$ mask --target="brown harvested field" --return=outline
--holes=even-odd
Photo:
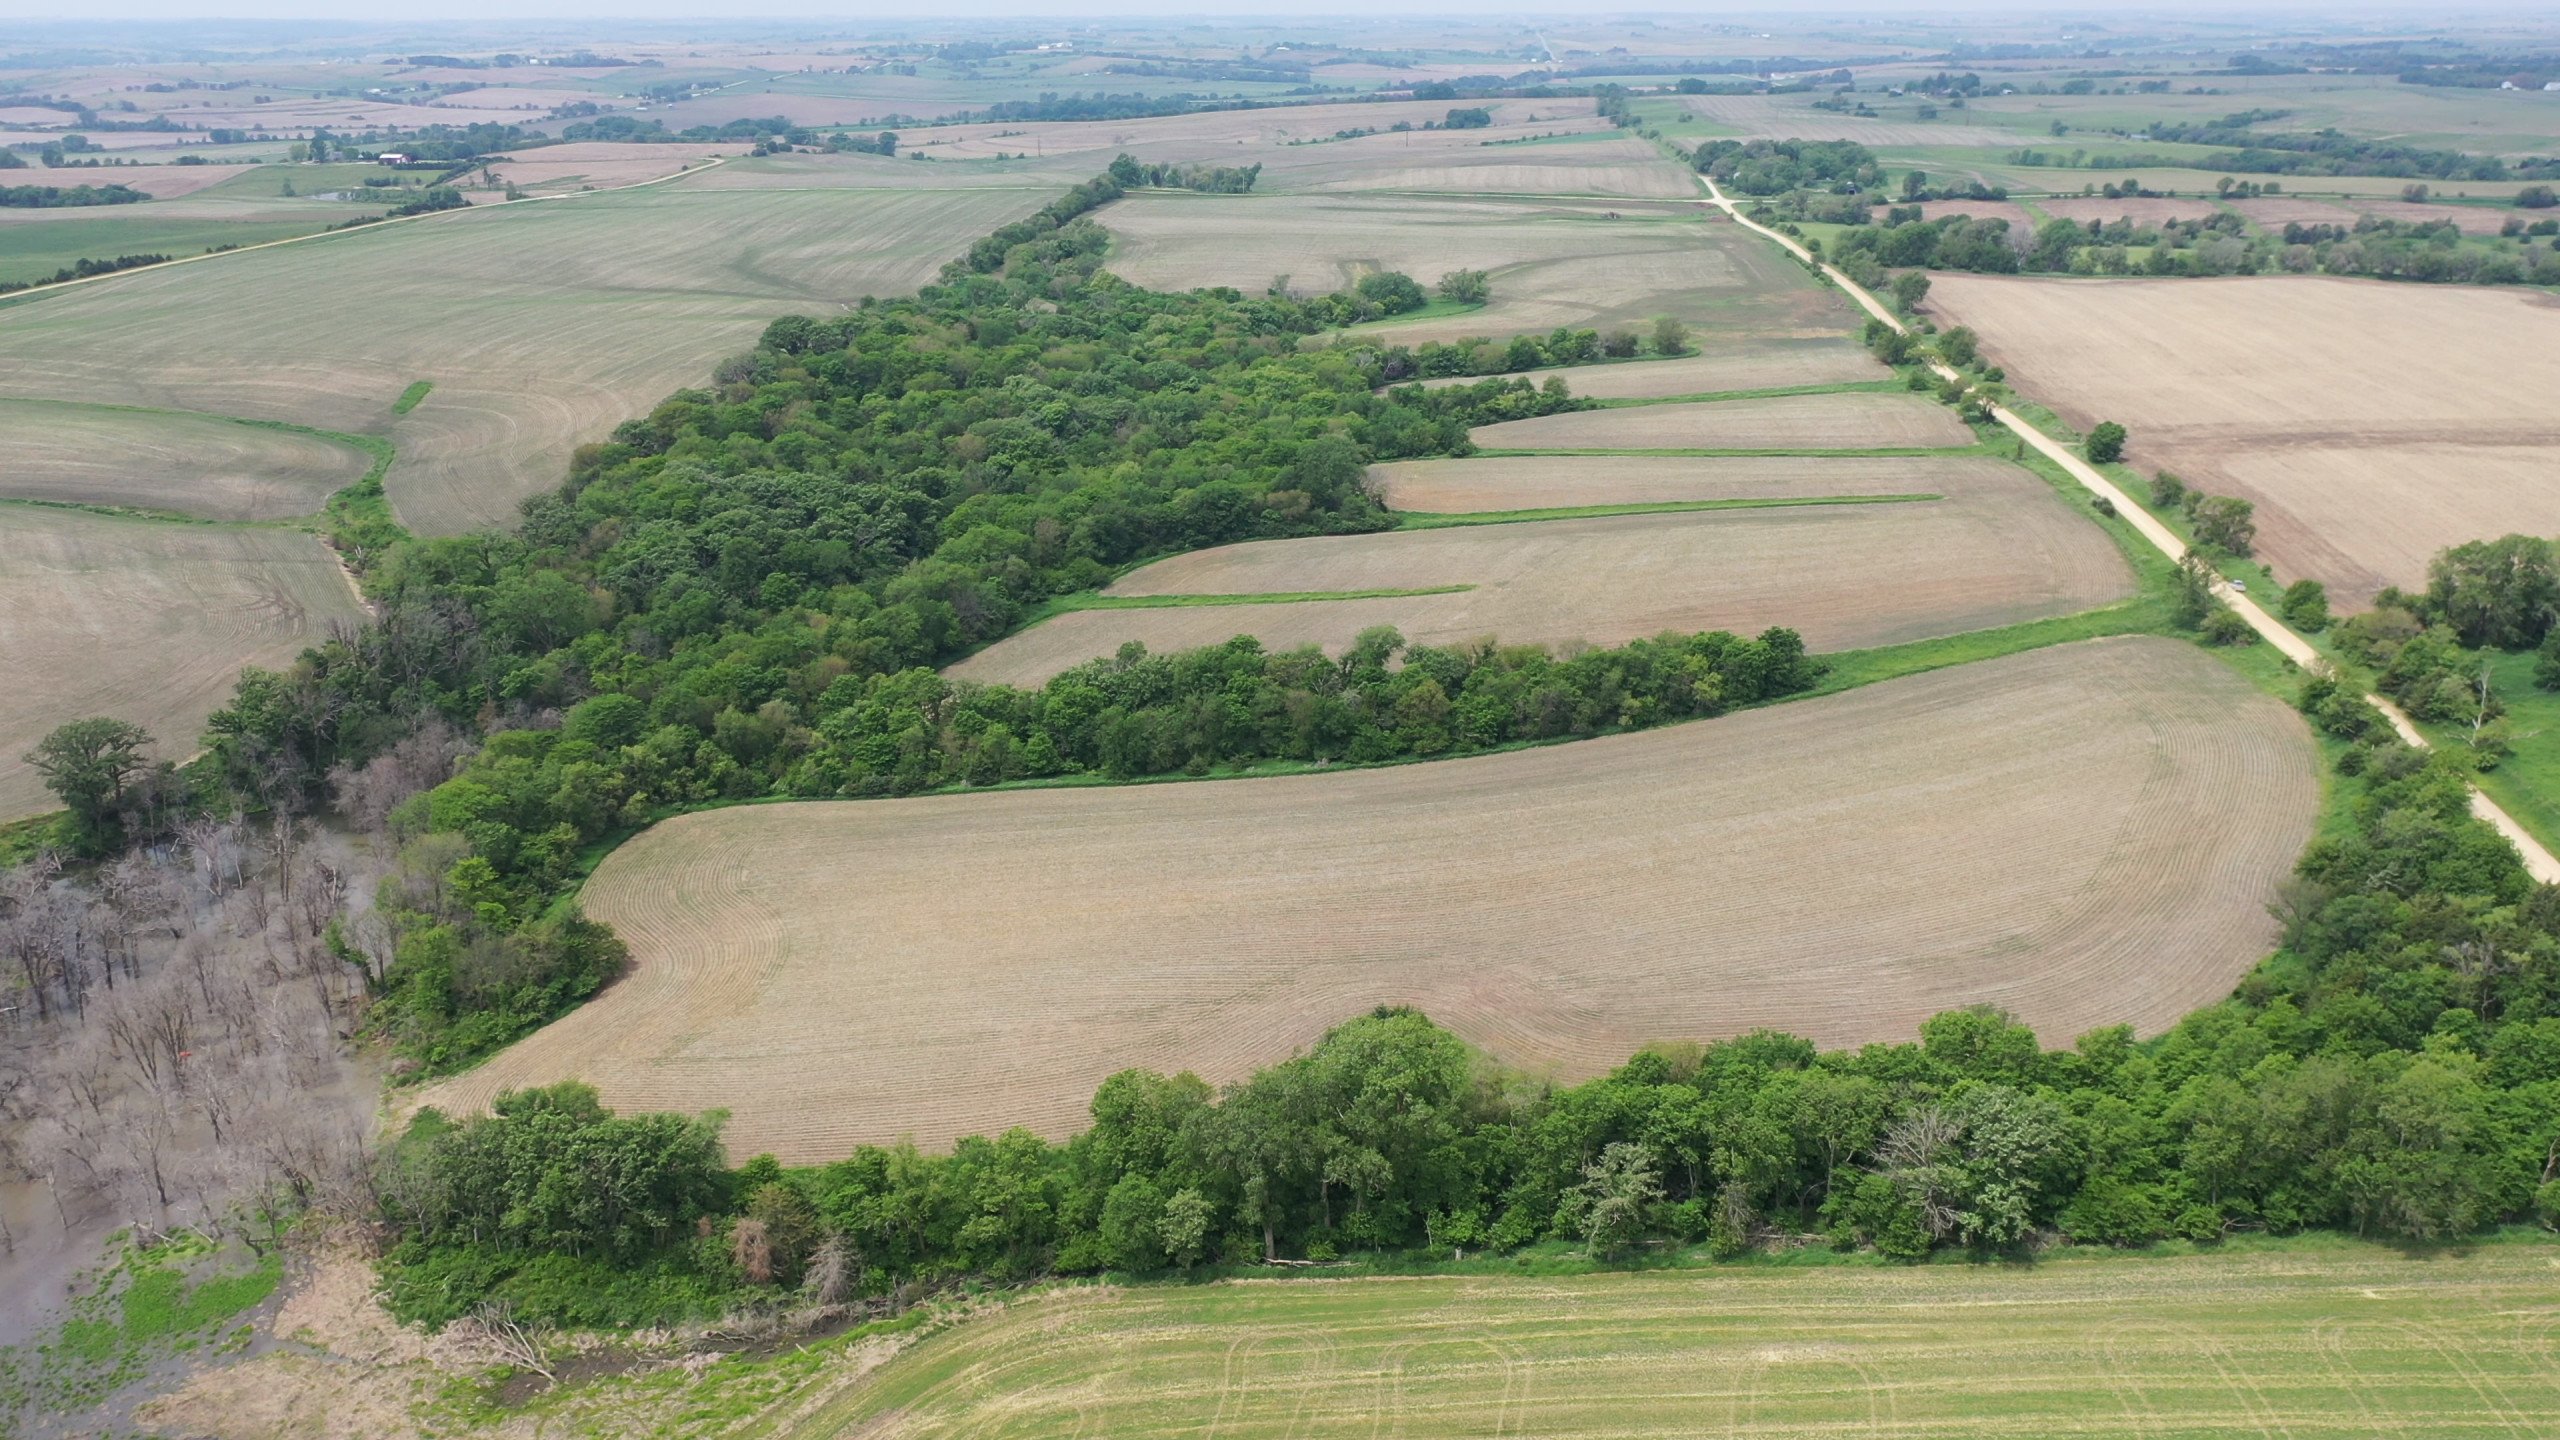
[[[1646,199],[1683,199],[1699,193],[1692,176],[1644,140],[1605,131],[1570,143],[1511,145],[1453,138],[1481,132],[1417,132],[1381,135],[1282,153],[1266,163],[1265,176],[1274,189],[1364,193],[1418,191],[1472,194],[1587,195]]]
[[[2359,217],[2358,211],[2336,202],[2279,196],[2233,201],[2231,206],[2252,222],[2263,228],[2279,231],[2287,224],[2331,224],[2351,227]]]
[[[1764,96],[1685,96],[1684,107],[1735,139],[1753,138],[1852,141],[1873,147],[1978,147],[2015,148],[2020,137],[2014,132],[1956,122],[1906,122],[1834,114]]]
[[[195,749],[205,717],[229,699],[237,671],[244,665],[276,666],[322,638],[331,621],[358,619],[361,607],[335,557],[317,538],[303,532],[116,518],[65,509],[0,505],[0,646],[10,682],[0,693],[0,821],[55,808],[36,774],[19,758],[48,732],[73,718],[104,715],[143,724],[158,739],[162,756],[181,759]]]
[[[1162,290],[1224,285],[1257,294],[1282,275],[1298,293],[1327,293],[1378,270],[1402,270],[1429,284],[1453,269],[1481,269],[1490,272],[1493,302],[1474,312],[1375,325],[1367,332],[1407,344],[1575,328],[1641,327],[1657,314],[1676,314],[1717,344],[1764,338],[1837,338],[1854,328],[1847,303],[1755,236],[1700,216],[1697,207],[1367,196],[1248,195],[1240,197],[1148,194],[1114,204],[1101,218],[1116,238],[1109,268],[1133,283]]]
[[[2101,281],[1993,278],[1949,273],[1936,276],[1927,304],[1947,322],[1969,324],[2020,389],[2084,429],[2102,418],[2126,424],[2139,469],[2167,468],[2213,493],[2237,495],[2256,503],[2260,551],[2284,578],[2320,578],[2342,607],[2362,607],[2381,586],[2424,583],[2411,560],[2455,543],[2513,532],[2551,533],[2560,496],[2560,298],[2526,290],[2407,285],[2324,277]],[[2330,466],[2308,458],[2314,451],[2355,455]]]
[[[2206,219],[2219,212],[2217,201],[2201,197],[2147,198],[2062,197],[2039,199],[2034,204],[2050,218],[2067,219],[2083,224],[2093,220],[2106,224],[2123,218],[2138,226],[2155,226],[2168,221]]]
[[[93,401],[281,420],[389,437],[401,452],[385,483],[404,522],[433,535],[513,522],[521,499],[561,483],[573,447],[600,438],[682,386],[702,383],[720,358],[748,348],[771,319],[913,290],[976,236],[1045,204],[1057,191],[1036,178],[1017,188],[866,190],[794,187],[694,191],[684,178],[649,188],[479,208],[128,275],[14,301],[0,327],[0,395]],[[422,406],[395,418],[390,404],[415,380],[436,385]]]
[[[1526,456],[1410,460],[1371,466],[1370,484],[1389,508],[1413,513],[1458,514],[1602,505],[1783,497],[1903,494],[1961,495],[1984,489],[2003,490],[2017,474],[2006,462],[1975,456],[1795,456],[1687,457],[1607,455],[1566,457]]]
[[[530,192],[609,188],[657,179],[702,164],[716,156],[744,154],[749,144],[705,145],[590,142],[529,149],[493,168],[499,179]]]
[[[992,158],[997,152],[1086,156],[1088,173],[1101,169],[1120,150],[1150,161],[1191,161],[1237,165],[1257,163],[1302,174],[1358,169],[1369,163],[1356,147],[1378,140],[1433,149],[1480,148],[1481,140],[1600,124],[1588,99],[1486,101],[1494,121],[1488,128],[1464,131],[1423,131],[1418,127],[1444,119],[1451,105],[1444,101],[1312,104],[1111,121],[996,122],[936,127],[903,137],[902,149],[944,160]],[[1364,127],[1386,133],[1358,140],[1333,141],[1339,131]],[[1398,134],[1389,129],[1400,122],[1417,128]]]
[[[123,185],[162,201],[198,192],[242,174],[244,167],[229,165],[138,164],[19,172],[10,182],[65,187]],[[111,213],[83,208],[91,216]]]
[[[1704,338],[1715,348],[1679,358],[1638,362],[1570,366],[1522,372],[1521,377],[1542,385],[1550,377],[1563,379],[1573,394],[1600,399],[1664,399],[1690,395],[1796,386],[1868,382],[1891,376],[1867,350],[1846,338],[1729,343],[1721,335]],[[1427,389],[1477,383],[1485,377],[1447,377],[1423,382]]]
[[[248,426],[215,417],[127,411],[65,403],[0,399],[0,449],[9,459],[0,469],[0,497],[123,506],[180,512],[208,519],[236,521],[280,519],[316,513],[329,494],[364,475],[372,457],[352,447],[323,438]]]
[[[1377,1004],[1413,1004],[1502,1060],[1574,1080],[1605,1071],[1644,1043],[1784,1028],[1830,1047],[1909,1039],[1927,1015],[1979,1002],[2013,1010],[2051,1046],[2110,1023],[2153,1033],[2226,994],[2273,939],[2266,905],[2308,836],[2320,789],[2303,721],[2192,645],[2131,637],[2037,651],[1706,722],[1509,754],[1363,772],[1219,782],[731,808],[663,822],[608,857],[585,889],[584,905],[632,945],[635,971],[588,1006],[418,1100],[469,1111],[505,1089],[581,1077],[624,1111],[729,1109],[729,1152],[814,1163],[905,1136],[929,1147],[1020,1123],[1053,1138],[1080,1129],[1096,1083],[1129,1065],[1233,1081]],[[954,888],[947,877],[993,867],[1006,884]]]
[[[1974,442],[1972,433],[1950,408],[1929,397],[1907,392],[1853,392],[1659,404],[1569,412],[1475,427],[1470,437],[1484,449],[1856,449],[1966,446]]]
[[[1899,643],[2076,612],[2123,598],[2133,581],[2115,547],[2038,480],[2013,466],[1928,471],[1925,483],[1885,483],[1873,492],[1846,488],[1886,478],[1843,473],[1798,493],[1935,493],[1945,498],[1866,504],[1620,515],[1248,543],[1183,554],[1141,568],[1105,593],[1132,596],[1415,590],[1464,584],[1471,590],[1420,596],[1069,611],[1007,638],[950,668],[963,679],[1034,685],[1073,665],[1112,655],[1132,639],[1158,654],[1256,635],[1268,649],[1314,645],[1339,653],[1368,627],[1392,624],[1415,644],[1461,644],[1491,636],[1508,643],[1607,645],[1672,631],[1796,629],[1819,651]],[[1548,461],[1570,477],[1583,458]]]

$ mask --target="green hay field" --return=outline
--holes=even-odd
[[[2560,1249],[2531,1242],[2426,1258],[2334,1243],[2186,1257],[2066,1259],[2034,1266],[1719,1270],[1558,1278],[1461,1276],[1058,1291],[925,1339],[825,1408],[767,1432],[800,1440],[840,1437],[1214,1436],[1221,1440],[1460,1436],[2292,1437],[2539,1436],[2560,1430]]]

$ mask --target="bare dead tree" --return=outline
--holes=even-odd
[[[1962,1220],[1952,1188],[1952,1153],[1962,1134],[1962,1124],[1932,1102],[1915,1107],[1888,1132],[1876,1152],[1888,1177],[1906,1193],[1932,1238],[1941,1238],[1955,1231]]]

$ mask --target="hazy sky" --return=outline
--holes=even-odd
[[[867,21],[914,21],[935,18],[1140,16],[1215,21],[1259,17],[1376,19],[1393,15],[1460,14],[1478,18],[1530,18],[1601,14],[1708,15],[1889,13],[1916,20],[1947,14],[2052,14],[2058,17],[2101,15],[2116,28],[2138,24],[2140,15],[2210,16],[2235,22],[2251,15],[2299,17],[2322,15],[2367,20],[2379,15],[2404,14],[2415,29],[2459,32],[2464,16],[2548,16],[2548,0],[2472,0],[2453,9],[2333,0],[2161,0],[2131,8],[2000,0],[1825,0],[1817,6],[1664,1],[1646,4],[1557,2],[1511,7],[1474,0],[1392,0],[1388,5],[1354,8],[1339,0],[1255,0],[1249,7],[1207,4],[1197,0],[927,0],[885,4],[873,0],[749,0],[734,6],[688,0],[430,0],[403,14],[409,22],[556,19],[577,21],[787,18],[826,18],[856,27]],[[353,19],[343,0],[13,0],[0,16],[0,33],[16,22],[220,19]]]

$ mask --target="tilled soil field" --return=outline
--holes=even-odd
[[[372,458],[354,447],[323,438],[238,424],[217,417],[142,412],[42,401],[0,400],[0,451],[9,457],[0,468],[0,497],[168,510],[220,521],[280,519],[316,513],[330,493],[363,476]]]
[[[624,1111],[729,1109],[729,1150],[810,1163],[904,1136],[931,1147],[1020,1123],[1052,1137],[1079,1129],[1097,1082],[1130,1065],[1233,1081],[1377,1004],[1412,1003],[1503,1060],[1574,1080],[1604,1071],[1647,1042],[1781,1027],[1832,1046],[1907,1039],[1929,1014],[1978,1002],[2010,1008],[2052,1045],[2115,1022],[2152,1033],[2227,992],[2271,942],[2267,903],[2307,837],[2319,797],[2315,751],[2300,718],[2191,645],[2133,637],[2048,649],[1714,720],[1540,750],[1328,776],[731,808],[660,823],[609,857],[584,892],[585,907],[631,943],[636,969],[597,1000],[419,1101],[467,1111],[506,1089],[578,1076]],[[954,884],[952,877],[1001,869],[1003,885]]]
[[[1293,292],[1324,294],[1379,270],[1404,271],[1429,286],[1454,269],[1489,271],[1493,301],[1473,312],[1381,322],[1366,332],[1404,344],[1544,332],[1560,327],[1642,329],[1655,315],[1674,314],[1691,323],[1703,343],[1726,345],[1758,339],[1837,339],[1854,325],[1847,304],[1754,236],[1706,219],[1695,205],[1327,195],[1192,196],[1150,193],[1115,203],[1100,218],[1116,238],[1109,268],[1137,285],[1170,290],[1223,285],[1258,294],[1282,278]]]
[[[1864,348],[1844,339],[1788,340],[1733,344],[1720,335],[1706,338],[1713,348],[1673,359],[1560,367],[1519,373],[1520,377],[1541,385],[1550,377],[1563,379],[1573,394],[1598,399],[1663,399],[1710,393],[1875,381],[1891,376]],[[1422,382],[1428,388],[1478,383],[1484,376],[1445,377]]]
[[[1695,449],[1862,449],[1965,446],[1975,438],[1953,411],[1931,398],[1906,392],[1857,393],[1784,396],[1567,412],[1476,427],[1470,437],[1484,449],[1594,450]]]
[[[2130,428],[2130,459],[2145,471],[2167,469],[2212,493],[2237,495],[2256,503],[2261,552],[2285,579],[2317,577],[2346,608],[2364,605],[2383,585],[2422,586],[2424,558],[2443,546],[2510,533],[2551,534],[2560,500],[2560,299],[2524,290],[2397,284],[2322,277],[2091,281],[1940,275],[1927,302],[1944,323],[1969,324],[2018,384],[2083,429],[2105,418]]]
[[[1661,633],[1791,627],[1819,651],[1894,644],[2077,612],[2130,594],[2133,575],[2103,534],[2024,471],[1992,465],[1871,493],[1941,493],[1943,499],[1890,503],[1640,514],[1245,543],[1171,557],[1124,576],[1106,594],[1152,596],[1415,590],[1465,584],[1465,592],[1379,598],[1072,611],[1010,636],[950,668],[956,677],[1029,686],[1135,640],[1162,654],[1252,634],[1273,650],[1315,645],[1338,653],[1369,627],[1391,624],[1413,643],[1616,644]],[[1813,493],[1848,493],[1843,471]],[[1545,460],[1567,477],[1587,459]]]
[[[2001,460],[1971,456],[1897,456],[1821,457],[1512,456],[1401,461],[1370,467],[1370,484],[1390,508],[1410,513],[1459,514],[1602,505],[1828,496],[1936,494],[1962,500],[1989,493],[2024,499],[2016,470]]]
[[[44,506],[0,506],[0,652],[9,683],[0,689],[0,821],[55,808],[38,775],[19,758],[55,727],[74,719],[106,715],[144,725],[158,739],[161,758],[182,759],[195,751],[205,717],[230,699],[238,670],[245,665],[278,666],[324,636],[331,621],[359,619],[361,607],[335,557],[315,536],[287,529],[251,529],[110,517]]]

